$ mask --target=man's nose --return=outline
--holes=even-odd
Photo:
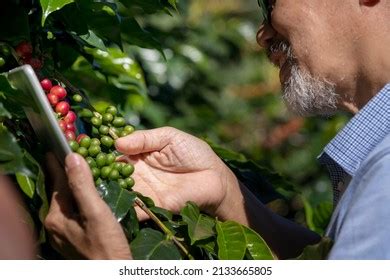
[[[257,33],[257,42],[261,47],[265,48],[269,48],[272,43],[273,40],[277,33],[273,27],[269,24],[265,24],[261,25]]]

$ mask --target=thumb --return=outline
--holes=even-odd
[[[66,157],[65,164],[66,174],[67,172],[70,190],[77,204],[80,213],[86,217],[90,216],[94,216],[107,206],[100,197],[96,189],[91,172],[89,166],[83,157],[75,153],[72,153]]]
[[[127,155],[135,155],[149,152],[160,151],[170,143],[173,139],[177,133],[176,129],[168,127],[153,129],[149,130],[137,131],[125,137],[117,139],[115,143],[116,148],[118,151]]]

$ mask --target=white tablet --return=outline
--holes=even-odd
[[[49,151],[53,151],[62,165],[64,165],[66,155],[72,152],[70,147],[57,121],[55,113],[46,97],[46,96],[34,71],[30,65],[23,65],[25,66],[18,67],[8,72],[8,78],[12,86],[26,93],[26,95],[31,96],[31,106],[27,106],[23,107],[29,121],[42,144],[47,145]]]

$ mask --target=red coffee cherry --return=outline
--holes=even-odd
[[[60,86],[56,85],[58,86],[53,86],[50,91],[50,93],[56,95],[60,100],[64,99],[67,95],[67,93],[65,89],[61,86]]]
[[[19,43],[15,49],[16,53],[22,58],[28,58],[32,56],[33,50],[32,46],[29,42],[25,41],[24,41],[20,43]]]
[[[62,101],[58,103],[55,107],[55,111],[61,115],[62,116],[63,116],[67,115],[70,109],[70,105],[66,101]]]
[[[53,107],[57,105],[59,101],[58,97],[55,95],[49,93],[49,94],[46,95],[46,96],[49,101],[49,102]]]
[[[63,132],[66,132],[67,128],[67,123],[63,120],[59,120],[58,123],[60,127]]]
[[[76,131],[76,127],[75,127],[74,123],[66,123],[66,130],[75,132]]]
[[[64,118],[64,120],[68,123],[74,123],[76,121],[77,117],[77,116],[73,111],[69,111],[67,115]]]
[[[86,137],[90,137],[89,136],[85,134],[81,134],[77,136],[76,140],[79,144],[81,140]]]
[[[24,60],[24,64],[28,64],[32,66],[31,67],[35,70],[40,70],[42,67],[43,66],[42,61],[36,58],[27,58]]]
[[[40,83],[44,91],[45,90],[47,92],[49,92],[53,86],[52,87],[52,82],[48,79],[42,79],[44,80],[40,81]]]
[[[75,132],[68,130],[66,131],[65,132],[65,136],[68,141],[71,141],[76,139],[76,137]]]

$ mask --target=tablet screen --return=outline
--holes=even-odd
[[[31,105],[23,107],[28,119],[31,124],[41,143],[48,146],[48,150],[53,151],[62,165],[64,165],[66,155],[72,152],[62,131],[57,122],[55,113],[47,99],[38,79],[30,65],[24,65],[8,72],[8,78],[12,86],[22,91],[31,97]]]

